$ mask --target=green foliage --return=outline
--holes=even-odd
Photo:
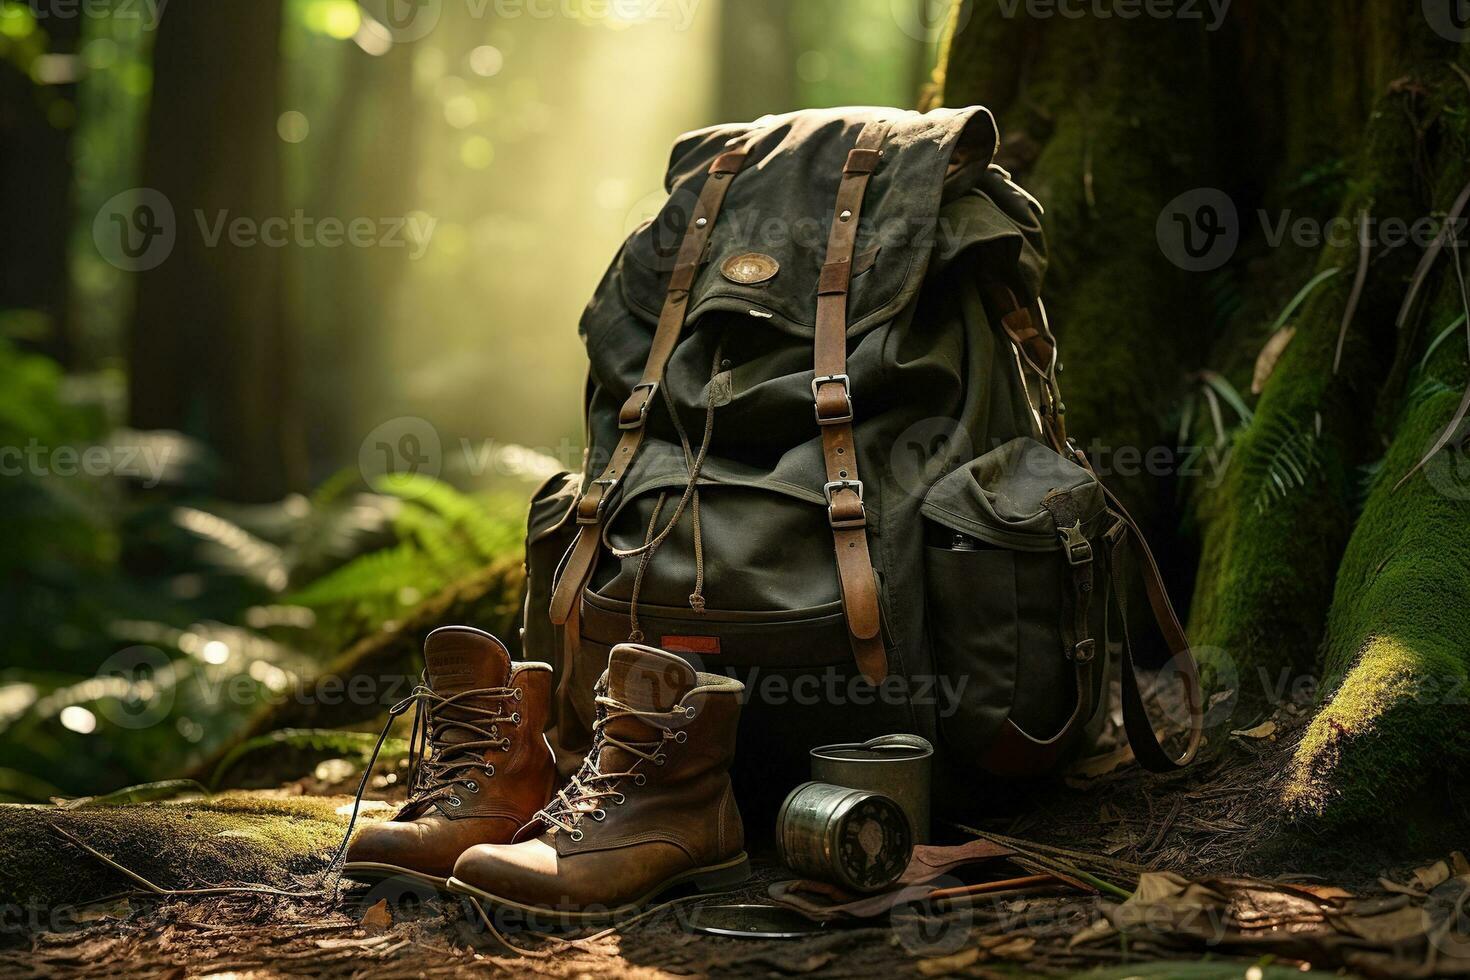
[[[329,753],[335,756],[349,758],[364,766],[371,757],[378,738],[372,733],[316,729],[284,729],[246,740],[234,746],[218,763],[210,779],[211,785],[218,787],[234,768],[251,755],[260,752],[276,753],[284,749],[315,753]],[[380,755],[384,760],[407,755],[408,743],[404,739],[390,738],[384,741]]]
[[[162,434],[128,433],[111,441],[130,448],[159,449],[158,485],[142,494],[126,492],[129,478],[113,472],[66,475],[50,464],[58,448],[76,455],[109,442],[107,414],[98,403],[70,396],[74,385],[53,362],[0,343],[0,447],[37,447],[19,474],[0,476],[0,572],[8,586],[0,595],[7,631],[7,667],[0,675],[0,799],[34,801],[160,779],[187,770],[229,743],[262,706],[298,695],[346,646],[414,613],[420,604],[520,548],[524,501],[511,492],[492,497],[466,493],[426,477],[387,477],[368,488],[354,470],[337,474],[312,493],[264,506],[215,502],[195,487],[207,482],[207,459],[199,447]]]
[[[469,577],[493,561],[518,549],[524,530],[523,502],[512,496],[474,497],[427,477],[406,474],[381,477],[373,486],[399,503],[393,522],[397,545],[363,555],[291,594],[287,601],[314,610],[324,627],[343,640],[362,633],[365,624],[379,624],[401,617],[419,603],[455,582]]]
[[[1256,513],[1263,513],[1292,494],[1305,489],[1320,477],[1323,464],[1320,440],[1314,429],[1289,416],[1279,415],[1266,419],[1257,438],[1257,450],[1247,462],[1247,483],[1257,488],[1252,499]]]

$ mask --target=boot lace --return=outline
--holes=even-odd
[[[598,716],[594,724],[592,745],[577,773],[535,817],[550,827],[568,833],[572,840],[581,841],[584,832],[577,826],[585,815],[599,822],[607,816],[601,801],[610,799],[616,804],[623,803],[624,795],[618,788],[621,781],[630,778],[640,787],[646,780],[646,775],[638,770],[644,761],[662,766],[666,760],[665,747],[669,741],[682,743],[688,739],[688,732],[668,727],[675,719],[692,718],[693,708],[676,707],[668,711],[645,710],[633,707],[605,694],[605,688],[600,682],[595,700],[598,707]],[[663,725],[660,738],[644,741],[630,741],[616,737],[607,731],[607,726],[620,718],[636,718],[656,726]],[[627,770],[603,772],[601,768],[602,749],[609,746],[619,748],[637,760]]]
[[[387,719],[371,753],[354,796],[350,818],[342,840],[324,872],[329,873],[337,867],[350,842],[364,794],[382,748],[395,721],[413,708],[414,714],[409,741],[408,799],[399,815],[420,811],[440,799],[458,800],[450,791],[457,784],[477,793],[476,772],[488,778],[494,776],[494,765],[486,761],[483,754],[492,748],[508,751],[513,741],[499,732],[500,723],[519,724],[519,711],[504,712],[505,703],[522,699],[519,687],[499,687],[469,690],[447,697],[436,694],[426,683],[420,682],[409,695],[389,708]],[[466,732],[473,737],[459,742],[447,742],[444,736],[455,730]],[[460,717],[445,717],[445,711],[451,707]]]

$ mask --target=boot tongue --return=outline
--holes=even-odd
[[[454,626],[435,629],[425,640],[424,655],[428,685],[437,697],[446,698],[468,691],[504,687],[508,684],[511,668],[510,656],[501,642],[490,634],[470,627]],[[449,744],[480,738],[469,730],[455,725],[444,725],[446,721],[462,720],[488,730],[490,723],[478,713],[462,711],[461,705],[487,708],[493,711],[504,703],[483,697],[471,696],[436,711],[437,740]]]
[[[683,658],[652,647],[632,644],[620,644],[612,650],[608,663],[608,692],[610,697],[630,707],[642,710],[668,711],[697,685],[697,674]]]
[[[473,690],[506,686],[511,669],[510,657],[505,647],[492,635],[471,627],[438,627],[425,640],[424,655],[428,685],[441,698]]]
[[[682,658],[651,647],[633,644],[622,644],[613,648],[608,661],[608,696],[629,708],[659,712],[670,711],[698,682],[696,671]],[[647,720],[634,716],[623,716],[609,721],[604,731],[613,737],[631,743],[659,742],[666,724],[656,719]],[[639,758],[611,745],[604,747],[599,762],[603,771],[615,771],[629,768]]]

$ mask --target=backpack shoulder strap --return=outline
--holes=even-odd
[[[584,488],[575,508],[578,533],[555,586],[550,607],[550,619],[558,626],[566,625],[595,564],[605,508],[634,461],[644,439],[648,413],[684,326],[691,289],[729,187],[746,163],[753,140],[720,154],[713,162],[687,224],[642,375],[618,413],[621,435],[600,475]]]
[[[861,209],[869,180],[879,161],[890,123],[872,120],[864,125],[846,161],[836,200],[827,249],[818,284],[812,390],[817,424],[820,429],[827,481],[824,487],[849,638],[859,670],[875,685],[886,677],[888,669],[887,653],[882,639],[877,584],[868,546],[863,484],[859,474],[853,429],[853,400],[847,367],[848,296]]]
[[[1169,599],[1157,562],[1141,531],[1116,496],[1103,485],[1103,492],[1120,519],[1108,533],[1115,597],[1124,632],[1120,661],[1121,687],[1124,727],[1135,756],[1144,767],[1155,772],[1165,772],[1184,767],[1194,759],[1202,740],[1203,726],[1203,707],[1197,664],[1185,632]],[[1182,753],[1176,757],[1168,753],[1149,719],[1136,673],[1131,630],[1128,620],[1129,594],[1127,588],[1128,576],[1125,562],[1130,544],[1138,561],[1139,569],[1153,616],[1170,656],[1170,662],[1183,685],[1188,715],[1188,741]]]

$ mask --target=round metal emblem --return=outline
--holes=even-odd
[[[780,266],[776,259],[762,253],[751,252],[737,255],[727,260],[722,266],[722,274],[732,282],[751,285],[771,280],[778,273]]]

